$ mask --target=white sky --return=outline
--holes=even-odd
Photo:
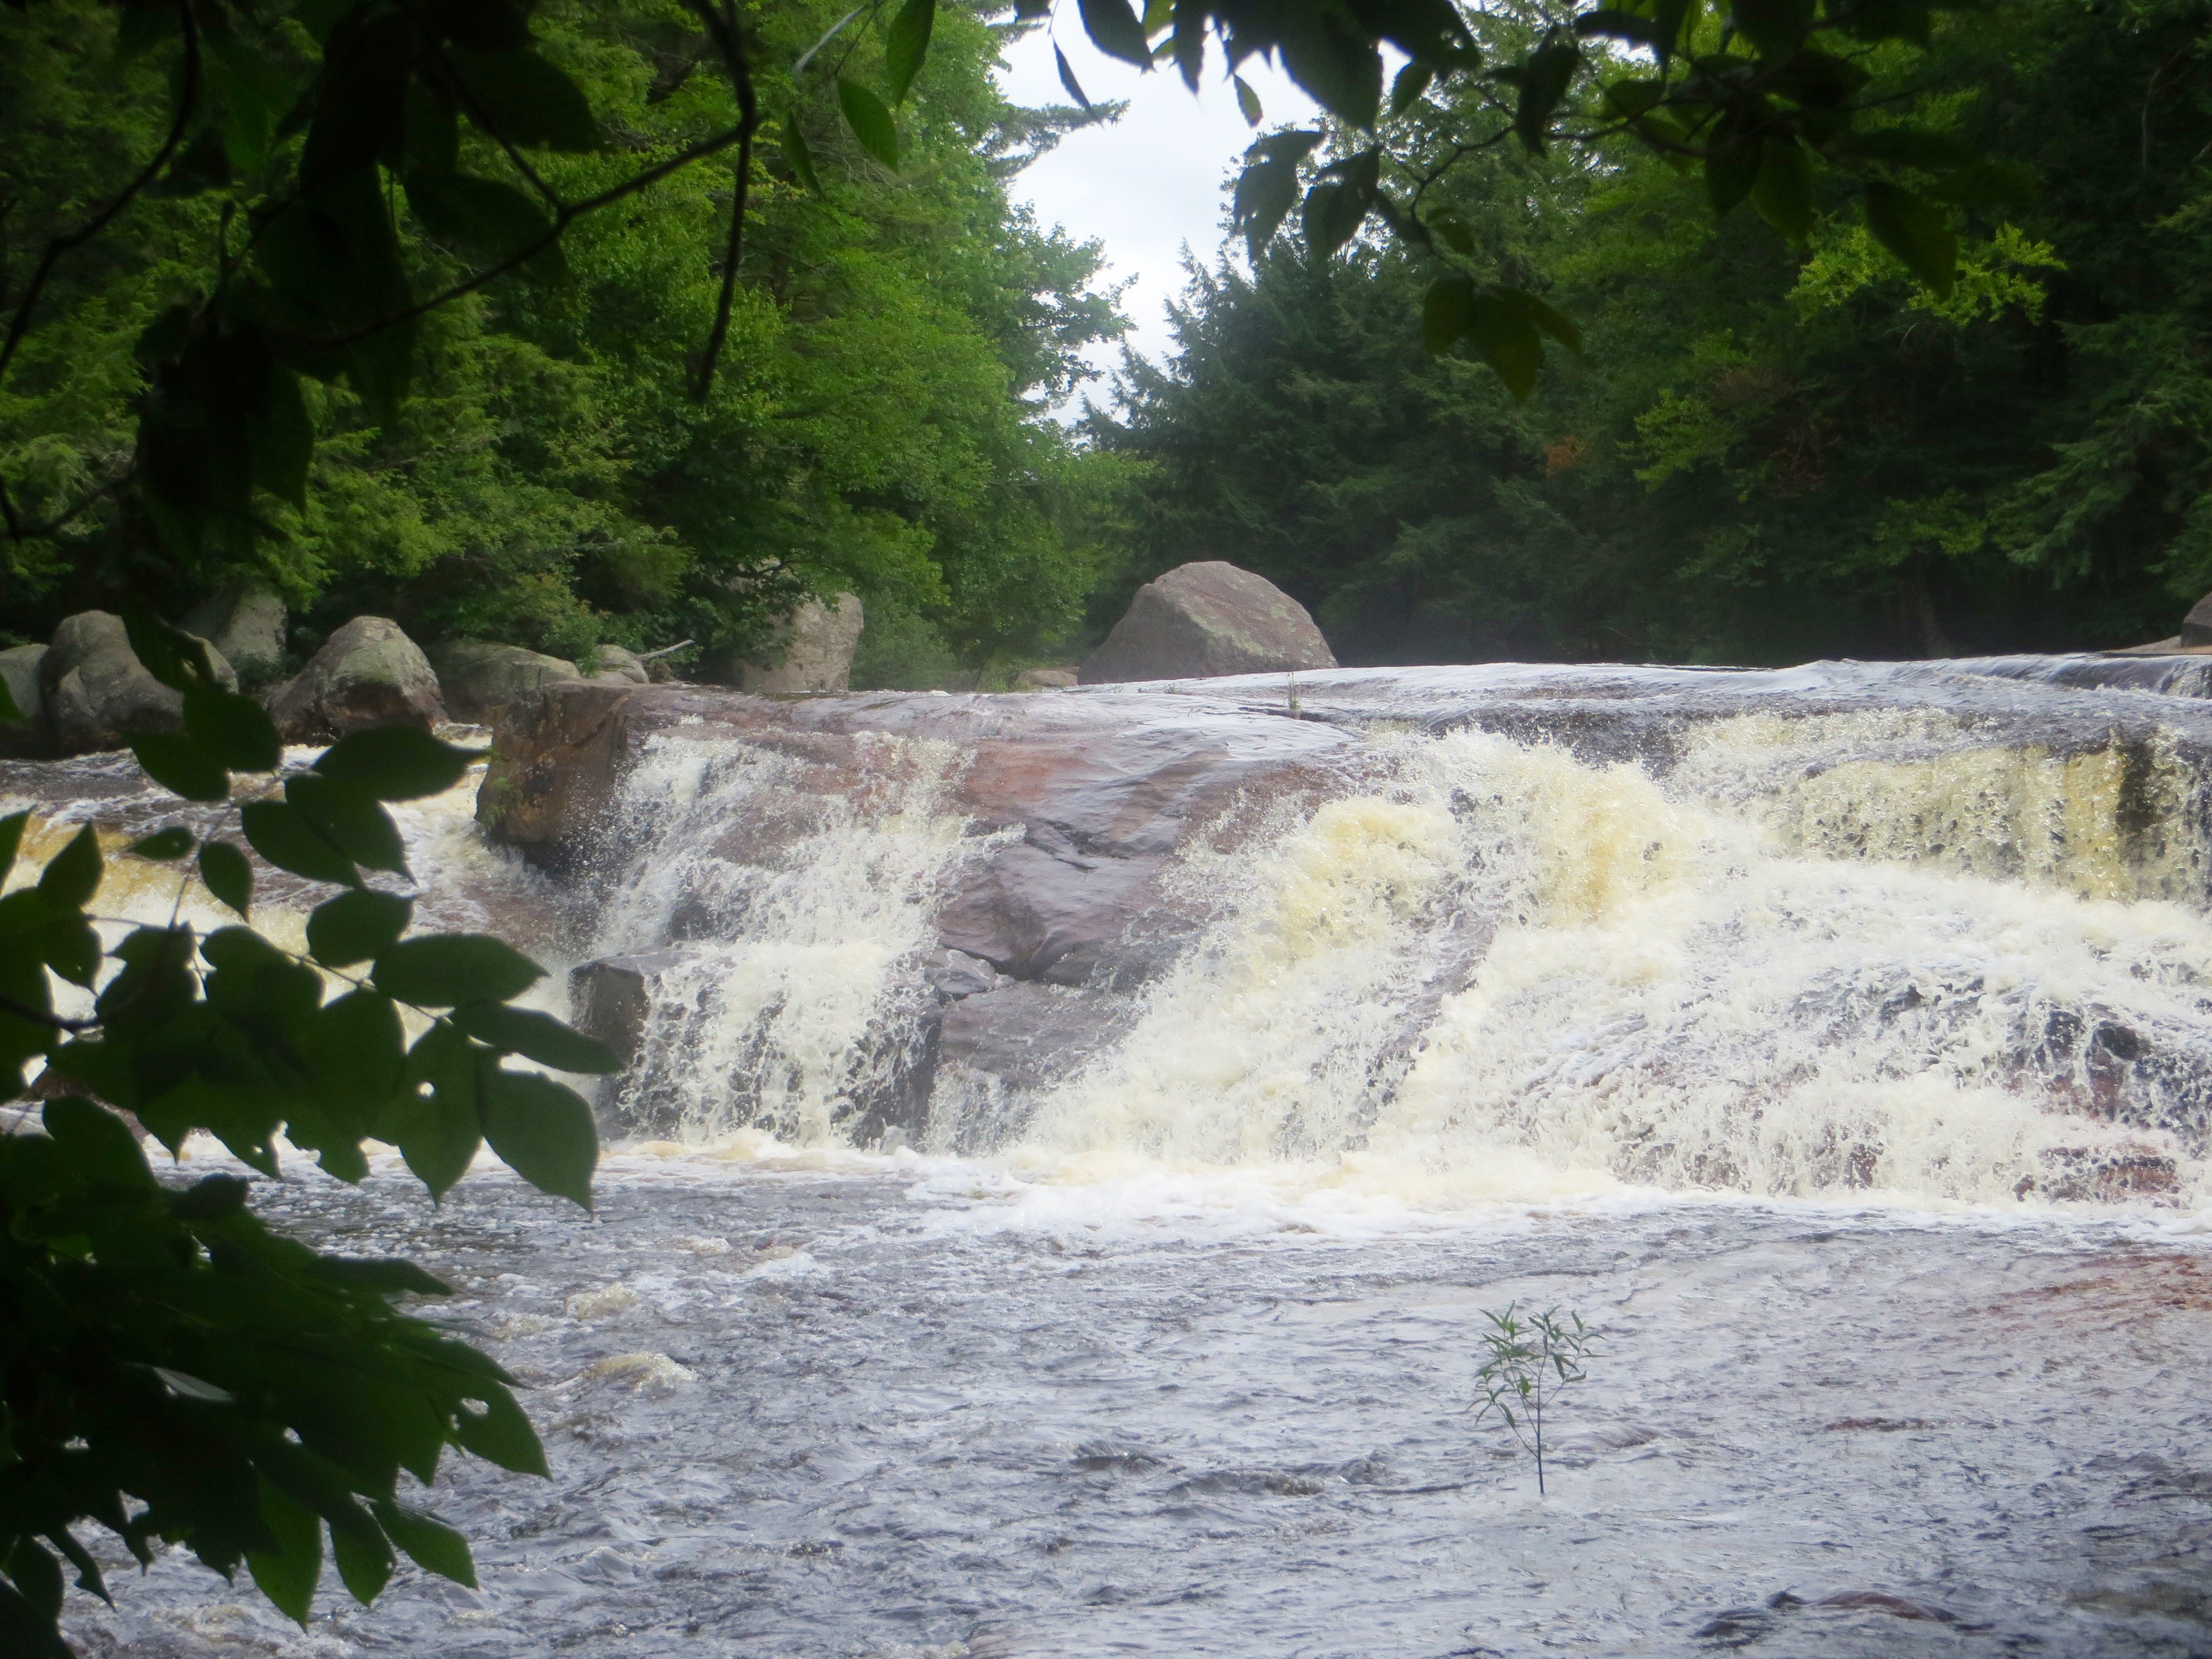
[[[1099,52],[1083,33],[1073,4],[1062,5],[1061,43],[1079,82],[1093,102],[1127,100],[1129,106],[1118,122],[1076,132],[1012,182],[1010,194],[1033,205],[1042,222],[1063,227],[1075,240],[1103,242],[1109,283],[1134,278],[1121,303],[1133,326],[1126,342],[1157,361],[1173,348],[1164,307],[1182,288],[1182,258],[1185,244],[1209,264],[1223,236],[1226,185],[1255,134],[1241,115],[1216,48],[1197,95],[1170,66],[1146,74]],[[1041,27],[1012,45],[999,81],[1009,100],[1029,106],[1073,102],[1060,83],[1047,31]],[[1252,58],[1243,71],[1265,106],[1262,130],[1308,118],[1316,107],[1306,95],[1268,64]],[[1118,348],[1091,352],[1092,361],[1105,368],[1118,361]],[[1094,380],[1088,391],[1103,400],[1102,385]]]

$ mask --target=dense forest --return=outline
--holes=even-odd
[[[2027,0],[1949,23],[1928,61],[1877,52],[1872,96],[1933,90],[1914,118],[2033,168],[2040,188],[1999,210],[1959,211],[1960,282],[1946,301],[1914,286],[1847,210],[1793,246],[1744,204],[1716,222],[1703,189],[1643,145],[1534,157],[1505,144],[1461,157],[1429,195],[1470,229],[1478,254],[1581,323],[1583,356],[1554,353],[1534,396],[1518,404],[1472,356],[1425,356],[1416,328],[1425,274],[1413,252],[1378,235],[1317,268],[1289,240],[1250,265],[1226,254],[1193,270],[1171,362],[1127,365],[1119,404],[1088,422],[1095,442],[1145,463],[1127,568],[1094,602],[1094,619],[1109,621],[1135,581],[1192,557],[1225,556],[1269,574],[1313,608],[1342,659],[1369,664],[1506,658],[1758,662],[2130,645],[2165,636],[2212,580],[2212,83],[2205,76],[2211,11],[2198,4]],[[1453,124],[1431,102],[1401,118],[1413,147]],[[1542,21],[1491,13],[1492,30],[1525,41]]]
[[[871,159],[832,118],[802,137],[823,191],[804,188],[773,131],[757,153],[739,298],[711,398],[691,401],[688,380],[714,313],[730,166],[690,168],[565,238],[559,268],[504,279],[426,319],[415,398],[385,424],[347,386],[305,383],[320,439],[302,512],[263,498],[272,532],[180,572],[134,507],[102,498],[58,532],[0,554],[0,615],[14,639],[42,639],[56,618],[130,588],[173,607],[240,575],[271,580],[301,616],[303,642],[356,612],[391,615],[417,636],[497,639],[575,657],[602,640],[642,647],[701,641],[695,672],[714,674],[808,592],[860,591],[872,618],[864,671],[896,682],[1060,641],[1097,578],[1091,501],[1125,464],[1077,447],[1041,407],[1066,393],[1080,349],[1122,326],[1096,280],[1101,257],[1009,206],[1007,179],[1085,114],[1011,108],[990,79],[1000,33],[983,20],[948,11],[905,110],[897,173]],[[228,155],[221,143],[193,150],[86,256],[64,264],[0,398],[0,467],[35,520],[123,470],[138,424],[137,343],[170,305],[194,299],[236,214],[278,155]],[[115,13],[95,0],[53,0],[0,27],[0,284],[21,283],[43,245],[159,147],[174,56],[116,51]],[[538,164],[556,186],[586,191],[732,120],[732,91],[689,15],[661,0],[570,1],[536,11],[540,49],[581,85],[609,142],[592,154],[548,154]],[[823,3],[764,13],[762,62],[789,66],[843,10]],[[401,218],[417,281],[469,270],[475,247],[429,235],[420,211]],[[210,73],[221,98],[250,99],[216,52]],[[764,71],[761,95],[789,106],[781,66]],[[854,48],[879,60],[879,34]]]
[[[710,250],[732,191],[726,165],[690,169],[567,237],[559,260],[495,283],[426,320],[416,398],[386,422],[341,383],[307,383],[320,441],[303,508],[264,500],[267,532],[179,568],[131,492],[97,493],[133,452],[145,331],[197,291],[268,157],[199,146],[55,285],[0,397],[0,466],[33,519],[83,502],[67,524],[0,554],[0,616],[15,640],[125,588],[173,608],[241,575],[273,581],[293,607],[302,646],[353,613],[389,614],[421,637],[491,637],[574,657],[602,640],[642,647],[698,640],[691,672],[714,678],[759,644],[800,594],[857,590],[869,607],[857,684],[927,686],[1080,654],[1146,578],[1189,558],[1224,557],[1268,574],[1310,606],[1346,663],[1523,658],[1747,661],[2124,645],[2160,637],[2212,580],[2205,258],[2212,241],[2208,9],[2171,0],[2026,0],[1942,22],[1931,52],[1872,48],[1873,89],[1972,149],[2028,163],[2038,187],[2001,206],[1954,207],[1961,276],[1945,299],[1915,283],[1865,230],[1839,179],[1807,241],[1790,242],[1746,204],[1717,218],[1698,181],[1630,138],[1534,153],[1506,142],[1459,154],[1424,196],[1424,212],[1455,217],[1477,260],[1578,321],[1583,352],[1553,352],[1534,396],[1519,402],[1468,349],[1426,353],[1419,323],[1429,265],[1378,219],[1325,260],[1287,234],[1254,258],[1225,246],[1194,260],[1168,363],[1127,358],[1112,388],[1084,387],[1083,354],[1125,327],[1100,271],[1113,251],[1079,244],[1009,202],[1022,164],[1097,112],[1010,106],[990,75],[1013,18],[946,9],[907,110],[896,173],[831,118],[799,137],[831,188],[810,190],[771,126],[757,156],[732,330],[711,397],[685,395],[718,289]],[[159,138],[165,59],[112,50],[113,16],[94,0],[51,0],[0,54],[0,287],[80,205],[112,190]],[[535,14],[544,51],[586,87],[610,143],[542,162],[555,184],[582,190],[730,119],[732,94],[682,12],[660,0],[562,1]],[[1443,158],[1486,83],[1463,77],[1384,123],[1396,155]],[[792,64],[839,12],[819,3],[763,12],[763,64]],[[416,276],[466,270],[476,251],[416,215],[402,216]],[[1525,52],[1557,20],[1530,6],[1481,15],[1497,51]]]

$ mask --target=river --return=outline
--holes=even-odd
[[[925,994],[947,895],[1011,843],[958,793],[981,751],[927,732],[868,738],[869,787],[802,799],[791,745],[644,739],[585,878],[532,869],[476,833],[472,783],[402,815],[434,920],[512,934],[557,969],[620,949],[672,951],[632,1069],[607,1103],[617,1130],[592,1216],[530,1193],[489,1161],[436,1209],[388,1160],[357,1190],[295,1166],[256,1196],[272,1219],[345,1249],[404,1251],[458,1286],[432,1308],[530,1382],[551,1481],[450,1464],[430,1501],[477,1541],[480,1591],[404,1575],[367,1612],[327,1586],[306,1633],[179,1555],[116,1578],[118,1611],[74,1601],[69,1629],[88,1655],[892,1656],[1753,1654],[2210,1652],[2212,1258],[2207,1257],[2203,1076],[2212,1006],[2196,682],[2085,686],[2075,664],[1960,672],[1966,714],[1946,726],[1889,681],[1855,705],[1674,724],[1666,760],[1417,718],[1406,680],[1323,789],[1266,800],[1237,836],[1186,835],[1158,875],[1191,927],[1048,1074],[912,1054],[949,994]],[[1600,1346],[1554,1420],[1547,1491],[1498,1424],[1471,1414],[1483,1311],[1512,1304],[1579,1312]],[[178,810],[97,760],[0,773],[47,820],[143,828]],[[2045,737],[1999,734],[1972,699],[1996,695]],[[715,838],[791,817],[771,852]],[[149,884],[107,902],[166,912],[174,896]],[[1302,721],[1358,691],[1307,687]]]

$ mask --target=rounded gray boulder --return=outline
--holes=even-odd
[[[422,652],[392,620],[362,616],[337,629],[297,676],[279,688],[270,702],[270,714],[287,743],[328,742],[363,728],[388,724],[410,725],[427,731],[447,718],[438,678]]]
[[[488,725],[509,704],[550,683],[581,680],[574,663],[515,646],[478,641],[444,641],[431,647],[430,657],[442,687],[447,709],[454,719]]]
[[[182,695],[157,681],[134,654],[122,617],[103,611],[90,611],[64,618],[39,665],[39,688],[47,730],[58,754],[72,755],[121,748],[131,733],[174,733],[182,730]],[[219,652],[210,653],[218,681],[235,690],[237,676]]]
[[[1182,565],[1141,587],[1106,640],[1082,665],[1079,681],[1085,685],[1269,672],[1333,669],[1338,665],[1307,610],[1267,579],[1224,562],[1206,561]]]

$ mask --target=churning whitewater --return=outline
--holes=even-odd
[[[1195,937],[1060,1075],[1024,1087],[939,1061],[913,1143],[1074,1173],[1123,1160],[1267,1170],[1292,1182],[1352,1181],[1424,1202],[1554,1196],[1622,1186],[1796,1196],[1869,1192],[1917,1202],[2147,1197],[2193,1204],[2203,1178],[2212,969],[2197,781],[2171,757],[2042,753],[1946,747],[1918,716],[1875,712],[1792,720],[1752,715],[1704,726],[1666,773],[1486,732],[1368,733],[1357,791],[1272,808],[1233,802],[1236,836],[1188,835],[1160,884]],[[867,791],[825,802],[791,792],[804,762],[754,747],[650,739],[610,816],[624,848],[594,923],[595,953],[683,946],[665,962],[622,1108],[702,1146],[751,1130],[793,1146],[880,1145],[899,1079],[924,1070],[933,913],[960,871],[1009,835],[961,817],[949,789],[963,758],[946,743],[872,737]],[[762,827],[808,812],[765,857]],[[2163,834],[2129,833],[2129,814],[2154,817]]]

